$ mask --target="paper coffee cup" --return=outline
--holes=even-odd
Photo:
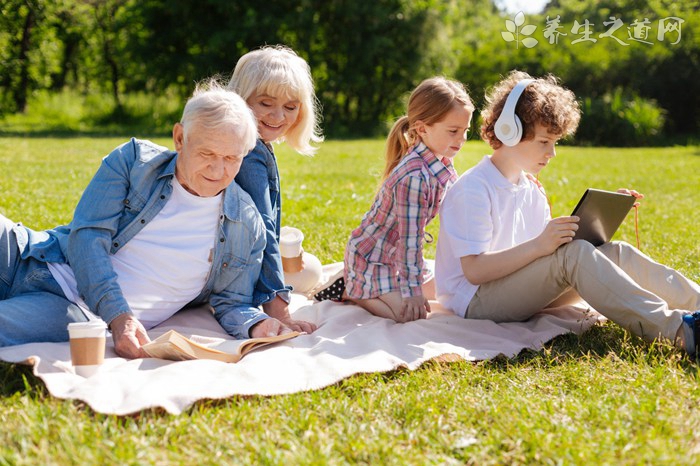
[[[294,258],[299,257],[302,253],[302,244],[304,236],[300,229],[286,226],[281,228],[280,233],[280,240],[279,242],[281,257]]]
[[[106,325],[104,321],[98,320],[92,320],[94,321],[70,323],[68,327],[70,342],[71,359],[74,367],[75,373],[84,377],[89,377],[95,374],[104,360],[106,340]]]

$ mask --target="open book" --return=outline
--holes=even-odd
[[[293,332],[286,334],[268,337],[263,337],[239,340],[239,344],[235,352],[225,352],[202,345],[186,337],[174,330],[171,330],[143,346],[142,347],[150,357],[178,361],[198,359],[211,359],[231,363],[237,363],[246,353],[263,346],[297,337],[301,332]]]

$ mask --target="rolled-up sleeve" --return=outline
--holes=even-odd
[[[396,184],[394,190],[395,204],[397,211],[397,226],[399,237],[396,248],[396,266],[398,273],[402,297],[420,296],[422,294],[423,242],[427,220],[429,216],[429,207],[428,194],[431,188],[421,174],[413,176],[405,176]]]

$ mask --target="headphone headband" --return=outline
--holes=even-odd
[[[515,113],[515,109],[519,98],[526,88],[535,79],[524,79],[519,81],[510,92],[499,117],[494,126],[494,131],[498,139],[504,144],[508,146],[513,146],[519,143],[522,136],[522,125],[519,119]]]
[[[515,115],[515,108],[520,97],[528,85],[534,81],[534,79],[523,79],[518,82],[513,88],[509,94],[504,105],[501,115],[505,113],[509,115],[511,114]]]

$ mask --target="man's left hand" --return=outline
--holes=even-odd
[[[277,296],[272,301],[263,304],[263,311],[269,316],[279,320],[291,329],[291,330],[300,332],[311,333],[317,329],[316,325],[310,322],[292,319],[289,313],[288,304],[283,299]]]

